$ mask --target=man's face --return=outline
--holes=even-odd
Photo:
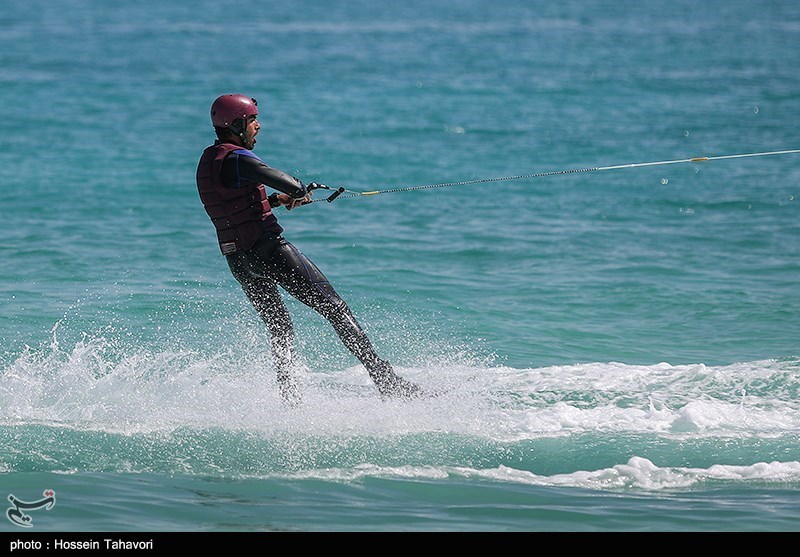
[[[257,141],[256,136],[260,129],[260,125],[258,121],[257,116],[250,116],[247,121],[247,125],[245,130],[244,137],[245,147],[248,149],[253,149]]]

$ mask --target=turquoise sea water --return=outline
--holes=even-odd
[[[634,163],[800,148],[800,13],[793,1],[639,2],[417,1],[397,5],[359,1],[121,3],[35,0],[24,6],[0,0],[1,212],[0,273],[0,496],[33,501],[52,488],[58,501],[52,509],[31,511],[32,531],[594,531],[800,531],[800,298],[800,153],[570,174],[344,199],[277,213],[289,239],[321,268],[354,310],[381,353],[405,376],[442,396],[408,402],[382,402],[362,369],[321,318],[289,299],[306,368],[299,376],[305,404],[290,410],[279,404],[266,331],[228,271],[196,192],[194,174],[199,154],[213,139],[207,111],[217,94],[242,91],[259,99],[262,129],[256,151],[265,161],[302,179],[364,191]],[[24,531],[1,518],[0,532]]]

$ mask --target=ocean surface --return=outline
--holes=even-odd
[[[532,173],[800,149],[800,12],[795,1],[651,2],[438,1],[136,2],[2,0],[0,23],[0,216],[0,498],[36,503],[51,489],[55,504],[27,511],[27,529],[3,513],[0,532],[682,532],[797,532],[800,524],[800,154],[795,153],[497,180]],[[401,188],[383,195],[349,197],[277,213],[286,237],[322,269],[396,371],[439,396],[383,402],[364,371],[320,316],[288,297],[303,360],[299,378],[304,402],[295,409],[280,404],[266,330],[227,268],[195,188],[198,156],[213,140],[208,108],[220,93],[243,92],[258,99],[262,128],[255,151],[269,164],[302,179],[358,192]],[[419,190],[403,188],[474,180],[484,182]]]

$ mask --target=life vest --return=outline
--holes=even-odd
[[[243,147],[229,143],[216,143],[205,149],[199,161],[196,178],[200,198],[216,229],[221,252],[225,255],[250,249],[265,230],[264,222],[272,213],[264,184],[250,185],[237,188],[225,187],[221,178],[222,163],[230,153]]]

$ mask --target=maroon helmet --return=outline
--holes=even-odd
[[[213,126],[221,128],[230,128],[234,126],[234,122],[238,119],[246,122],[249,117],[258,115],[257,102],[255,99],[241,94],[226,94],[218,97],[212,104],[210,113]]]

